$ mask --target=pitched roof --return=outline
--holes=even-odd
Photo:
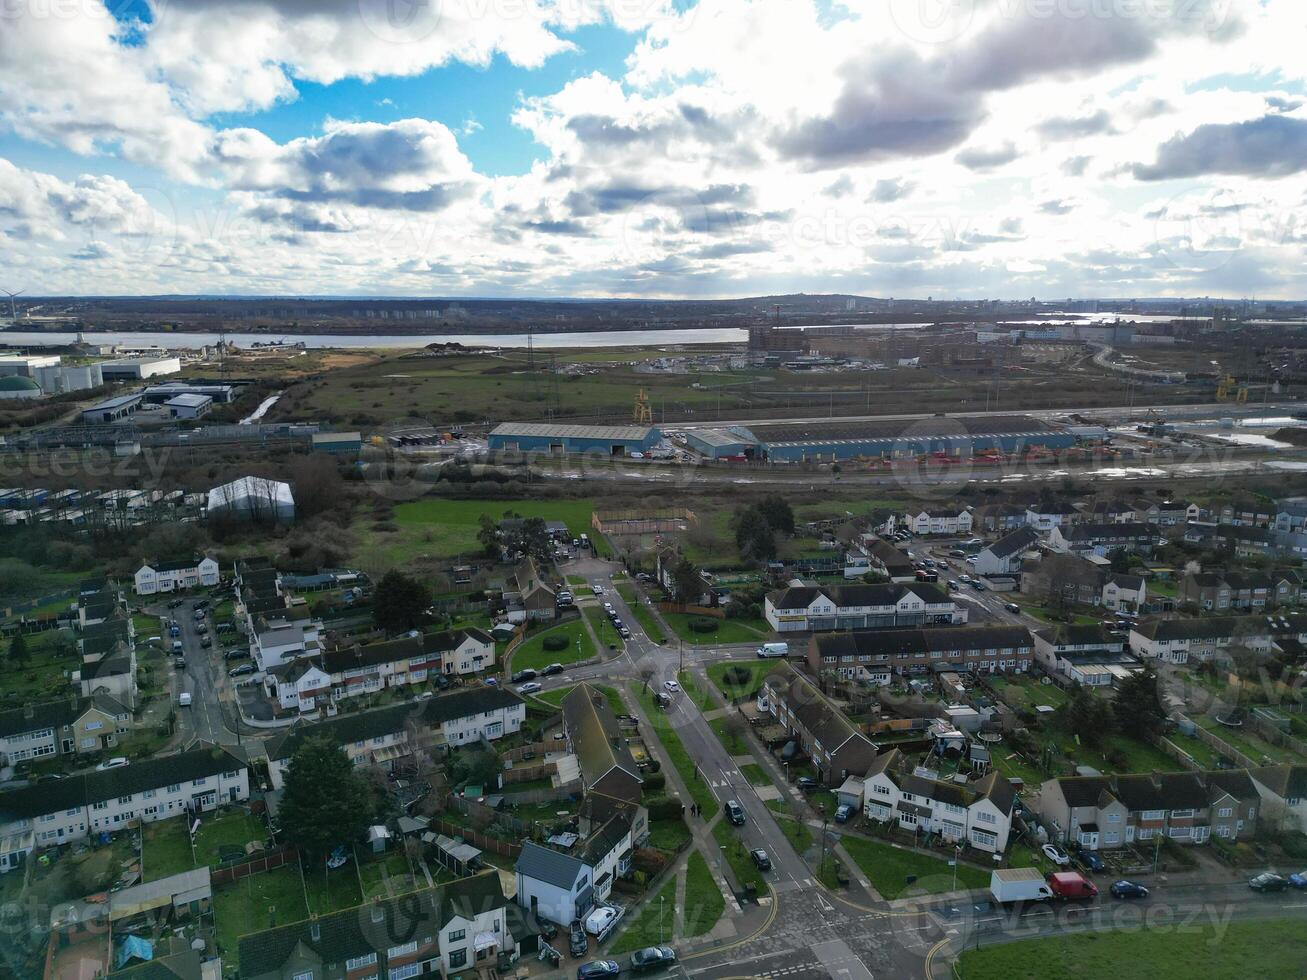
[[[1063,777],[1055,780],[1068,806],[1073,808],[1090,807],[1100,807],[1107,798],[1114,798],[1109,777],[1094,776],[1092,777]]]
[[[129,709],[107,694],[100,693],[89,697],[74,696],[60,700],[31,704],[0,712],[0,738],[13,736],[45,729],[53,729],[57,732],[62,726],[71,724],[93,706],[113,716],[118,716],[128,713]]]
[[[1261,767],[1250,770],[1250,775],[1259,783],[1267,787],[1278,796],[1285,799],[1307,797],[1307,765],[1298,765],[1282,764],[1273,766]]]
[[[852,630],[840,633],[819,634],[813,638],[820,657],[859,656],[904,656],[919,652],[1016,648],[1030,648],[1033,643],[1029,630],[1023,626],[995,625],[968,625],[951,627]]]
[[[946,604],[952,601],[945,591],[934,583],[895,583],[840,585],[813,587],[792,587],[768,594],[768,598],[774,608],[782,609],[807,608],[817,597],[825,597],[839,607],[866,606],[893,606],[910,594],[929,604]]]
[[[988,546],[987,550],[996,558],[1006,558],[1026,551],[1038,544],[1040,536],[1032,527],[1022,527],[1004,536]]]
[[[1145,580],[1142,576],[1117,573],[1115,573],[1109,576],[1109,581],[1121,589],[1137,592],[1144,587]]]
[[[295,951],[324,963],[341,964],[350,959],[377,953],[379,975],[387,975],[387,950],[413,940],[421,944],[427,936],[438,936],[442,927],[456,917],[471,919],[477,914],[507,906],[497,870],[490,871],[434,888],[425,889],[288,925],[246,935],[238,942],[242,977],[277,976]]]
[[[1123,648],[1125,641],[1123,637],[1111,635],[1106,628],[1099,623],[1092,624],[1059,624],[1037,631],[1035,635],[1055,646],[1113,646],[1119,649]]]
[[[783,697],[790,710],[803,726],[831,752],[851,738],[855,738],[871,744],[853,722],[833,706],[821,692],[789,663],[780,663],[765,677],[765,683]]]
[[[1207,805],[1208,797],[1203,780],[1196,773],[1154,773],[1147,775],[1119,775],[1115,777],[1115,794],[1131,811],[1185,809],[1201,809]]]
[[[528,840],[524,842],[514,869],[524,876],[563,888],[570,889],[587,865],[580,858],[549,848]]]
[[[613,815],[587,839],[580,856],[591,866],[599,864],[606,857],[630,834],[632,827],[632,816],[630,812],[618,812]]]
[[[563,698],[562,706],[565,725],[581,769],[585,785],[589,787],[615,768],[619,768],[639,781],[639,771],[606,697],[587,683],[580,683]]]
[[[0,824],[21,818],[28,818],[107,800],[169,785],[246,768],[247,762],[231,748],[212,745],[170,755],[158,756],[116,768],[78,774],[56,781],[0,792]]]

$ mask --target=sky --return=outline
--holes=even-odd
[[[1286,300],[1307,296],[1307,2],[1294,0],[208,0],[3,0],[0,16],[0,287],[33,295],[207,294],[701,298],[807,292],[926,298],[1217,296]]]

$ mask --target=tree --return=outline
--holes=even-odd
[[[1112,725],[1112,710],[1108,704],[1091,693],[1081,685],[1076,685],[1072,690],[1064,710],[1065,722],[1070,732],[1079,736],[1082,742],[1094,746],[1100,744]]]
[[[792,508],[782,496],[773,494],[765,497],[755,507],[775,533],[792,536],[795,529],[795,520]]]
[[[765,518],[756,508],[750,507],[739,512],[736,525],[736,543],[742,557],[756,561],[766,561],[775,557],[777,550],[774,532]]]
[[[1107,556],[1110,561],[1113,572],[1120,573],[1124,573],[1128,572],[1131,566],[1132,555],[1126,548],[1117,548],[1110,551]]]
[[[336,847],[356,840],[375,819],[376,801],[365,779],[356,769],[342,748],[324,736],[307,739],[294,753],[286,774],[283,798],[279,813],[283,836],[286,841],[299,847],[313,860],[322,860]]]
[[[424,585],[415,579],[395,570],[391,570],[385,574],[377,584],[373,600],[373,622],[388,633],[398,633],[413,629],[420,624],[430,603],[430,597]]]
[[[26,640],[22,633],[16,633],[10,644],[9,655],[10,660],[15,664],[22,666],[26,665],[29,659],[29,655]]]
[[[678,600],[683,603],[691,603],[696,601],[703,589],[703,581],[696,566],[682,555],[673,566],[670,573],[672,590]]]
[[[477,540],[481,545],[485,556],[493,558],[498,557],[500,549],[500,535],[495,521],[487,514],[481,514],[479,518],[479,529],[477,533]]]
[[[1158,677],[1151,665],[1146,665],[1143,669],[1122,681],[1117,690],[1113,711],[1119,728],[1132,737],[1147,740],[1154,736],[1162,727],[1165,717],[1160,701]]]
[[[540,516],[525,519],[504,536],[509,550],[531,556],[542,561],[548,561],[553,549],[546,522]]]

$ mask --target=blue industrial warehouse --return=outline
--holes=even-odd
[[[966,458],[975,453],[995,450],[1014,454],[1033,447],[1055,449],[1072,447],[1076,441],[1073,433],[1028,416],[991,416],[979,417],[937,416],[920,419],[783,423],[769,423],[738,430],[758,443],[760,456],[775,462],[826,461],[860,458],[903,458],[943,452],[952,458]]]
[[[730,428],[689,429],[685,433],[686,441],[690,448],[711,459],[733,458],[755,454],[758,449],[757,441],[746,430]]]
[[[488,444],[491,451],[548,453],[552,454],[575,453],[600,454],[617,457],[649,452],[663,439],[659,428],[642,426],[596,426],[544,423],[509,422],[500,424],[489,434]]]

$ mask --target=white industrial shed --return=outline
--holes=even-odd
[[[291,487],[287,483],[251,476],[247,476],[211,489],[208,494],[207,515],[209,520],[226,518],[267,523],[288,523],[294,520],[295,506]]]

